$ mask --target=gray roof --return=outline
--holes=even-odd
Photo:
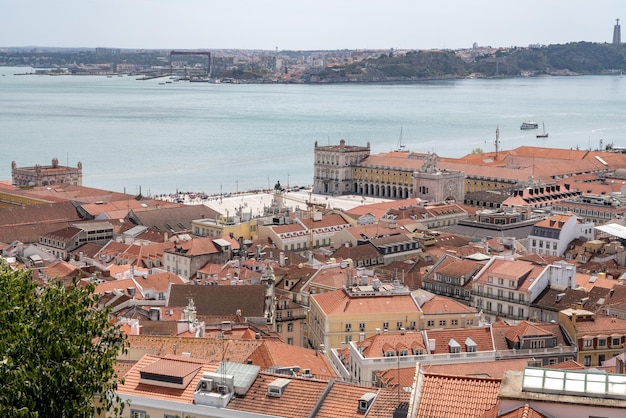
[[[263,317],[265,313],[265,286],[259,285],[219,285],[211,286],[207,285],[203,286],[199,285],[182,285],[172,284],[167,306],[174,307],[184,307],[188,305],[189,299],[193,299],[196,309],[197,314],[207,316],[211,315],[218,316],[222,316],[235,315],[239,309],[243,317]]]

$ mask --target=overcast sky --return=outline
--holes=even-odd
[[[0,0],[0,47],[46,46],[51,47],[93,47],[167,49],[253,49],[312,50],[396,48],[400,49],[469,48],[475,42],[482,46],[526,46],[530,44],[559,44],[578,41],[611,42],[615,18],[626,18],[626,0],[526,0],[522,1],[500,0],[315,0],[11,0]]]

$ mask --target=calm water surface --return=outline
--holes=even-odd
[[[83,163],[84,185],[118,191],[158,194],[181,191],[228,192],[265,188],[279,180],[284,184],[305,186],[312,183],[314,142],[324,145],[337,143],[342,138],[353,145],[365,145],[369,140],[373,153],[393,150],[401,143],[412,151],[437,153],[444,156],[460,157],[476,148],[492,151],[496,127],[500,129],[501,148],[507,149],[528,145],[588,149],[611,143],[626,147],[626,79],[619,76],[550,77],[495,80],[464,80],[410,84],[354,85],[247,85],[174,82],[164,79],[140,81],[132,77],[60,76],[14,75],[31,69],[0,67],[0,179],[10,179],[10,164],[14,159],[19,166],[48,163],[56,156],[62,164]],[[525,120],[544,122],[550,138],[538,139],[534,136],[541,130],[521,131],[518,126]]]

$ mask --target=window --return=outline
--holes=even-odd
[[[131,408],[130,417],[133,418],[147,418],[146,412],[145,411],[133,410]]]
[[[435,325],[435,321],[433,320],[428,320],[427,322],[427,326],[431,327]]]
[[[558,363],[558,358],[549,358],[548,363],[549,365],[553,365]]]
[[[473,325],[473,319],[467,319],[466,321],[466,325]]]
[[[282,324],[277,324],[277,328],[276,329],[278,333],[281,333],[282,331]]]
[[[345,330],[346,332],[350,332],[351,330],[351,323],[347,323],[346,325],[345,323]]]
[[[387,322],[383,322],[383,329],[389,329],[389,323]]]
[[[456,319],[452,319],[451,321],[451,325],[454,326],[458,325],[458,320]]]
[[[410,321],[409,326],[409,330],[415,330],[416,328],[416,322],[414,321]]]
[[[544,348],[544,340],[531,340],[530,343],[530,348],[533,349]]]
[[[398,331],[399,330],[402,328],[403,328],[403,323],[404,322],[401,321],[397,322],[396,326]]]
[[[359,323],[359,330],[362,332],[366,331],[365,330],[365,323]]]
[[[597,345],[599,346],[597,347],[605,347],[606,345],[606,339],[602,338],[603,339],[598,339]]]
[[[288,323],[287,326],[287,331],[289,332],[293,332],[293,323]]]
[[[439,320],[439,326],[446,326],[447,321],[445,320]]]
[[[585,339],[584,342],[584,347],[588,348],[593,347],[593,340],[591,339]]]
[[[287,340],[287,344],[292,345],[293,345],[293,337],[288,337]]]
[[[591,355],[585,355],[584,358],[583,365],[587,367],[591,366]]]
[[[620,344],[620,338],[612,338],[612,342],[611,345],[614,346],[619,346]]]

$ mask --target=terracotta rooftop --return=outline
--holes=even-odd
[[[278,378],[284,378],[284,375],[279,375],[269,374],[261,372],[247,392],[245,396],[232,398],[227,407],[229,409],[262,414],[279,415],[286,418],[299,418],[309,416],[320,398],[329,384],[327,381],[322,381],[311,379],[292,378],[280,397],[267,396],[268,386]]]
[[[394,353],[400,350],[408,350],[408,355],[412,355],[417,350],[421,350],[425,353],[427,352],[421,332],[408,332],[404,333],[394,332],[386,333],[374,335],[356,343],[357,347],[362,348],[362,353],[365,358],[369,358],[384,357],[386,351],[394,351]]]
[[[451,298],[435,295],[433,298],[422,304],[421,309],[424,314],[463,313],[478,313],[477,309],[459,302]]]
[[[193,394],[200,379],[204,372],[215,372],[217,368],[217,363],[202,362],[195,359],[179,357],[163,357],[146,354],[133,366],[129,370],[124,377],[124,384],[119,384],[117,390],[120,394],[131,395],[184,403],[193,404]],[[160,367],[161,370],[166,370],[176,372],[176,370],[184,370],[188,373],[195,373],[195,375],[189,384],[184,389],[176,388],[166,387],[144,383],[140,383],[140,372],[151,367]],[[157,366],[160,362],[162,366]]]
[[[205,360],[209,362],[218,363],[223,360],[239,363],[246,364],[253,352],[262,344],[262,340],[219,340],[215,338],[198,338],[159,336],[129,335],[128,340],[130,344],[130,349],[157,356],[178,355],[182,353],[189,353],[192,358]]]
[[[333,383],[330,389],[323,398],[320,406],[314,417],[322,418],[351,417],[358,418],[363,417],[364,413],[358,410],[358,400],[362,397],[367,394],[377,395],[380,389],[353,385],[337,381]]]
[[[429,352],[433,354],[449,353],[450,349],[449,344],[452,339],[458,343],[460,347],[460,352],[467,352],[467,348],[465,343],[468,337],[475,343],[477,352],[491,351],[495,350],[491,329],[491,327],[484,327],[482,328],[448,329],[441,329],[424,331],[427,335],[427,339],[435,339],[436,349]]]
[[[381,313],[389,313],[400,312],[404,314],[418,311],[418,307],[410,295],[379,296],[351,298],[342,290],[337,290],[326,293],[310,295],[327,315],[345,315]]]
[[[522,321],[515,325],[510,325],[504,321],[497,321],[492,326],[492,331],[495,345],[498,350],[510,350],[509,342],[512,344],[519,341],[521,337],[526,337],[534,335],[550,335],[557,339],[557,345],[568,346],[569,342],[563,331],[558,323],[535,323],[528,321]]]
[[[314,376],[319,379],[324,380],[337,377],[336,373],[326,357],[318,354],[316,350],[301,347],[287,344],[279,340],[267,338],[269,339],[263,339],[263,346],[267,347],[267,352],[271,363],[265,366],[266,368],[277,367],[287,367],[296,366],[300,367],[300,373],[304,369],[309,369]]]
[[[416,418],[451,417],[461,417],[465,418],[478,417],[495,406],[501,381],[500,379],[473,378],[471,377],[423,374],[424,380]],[[463,394],[471,394],[471,396],[460,396]]]
[[[550,416],[542,414],[536,410],[528,404],[524,404],[524,405],[512,411],[498,415],[495,415],[499,418],[550,418]]]

